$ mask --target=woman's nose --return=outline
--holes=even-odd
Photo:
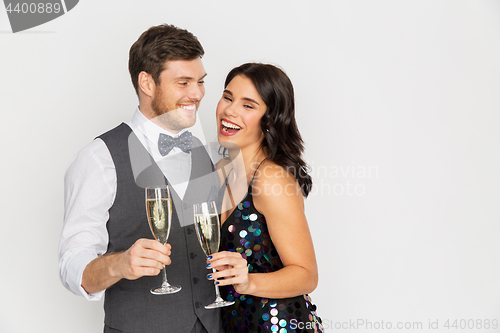
[[[224,110],[225,115],[235,117],[237,114],[236,109],[233,103],[229,104]]]

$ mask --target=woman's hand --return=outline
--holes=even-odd
[[[251,288],[247,264],[247,260],[242,257],[241,254],[236,252],[223,251],[214,254],[207,259],[207,269],[215,268],[217,272],[210,273],[206,276],[210,280],[217,280],[215,283],[220,286],[229,285],[233,285],[236,292],[240,294],[248,294]]]

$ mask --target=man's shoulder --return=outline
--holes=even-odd
[[[110,130],[98,136],[91,142],[85,146],[77,153],[69,164],[68,169],[72,167],[84,165],[89,165],[93,163],[96,163],[100,165],[109,165],[113,164],[109,149],[109,143],[117,139],[128,136],[127,132],[131,133],[131,129],[126,123],[121,123],[121,124]]]
[[[100,170],[113,169],[114,165],[107,147],[105,143],[99,138],[97,138],[85,146],[75,155],[66,168],[66,178],[71,175],[84,174],[88,174]]]
[[[115,127],[115,128],[111,129],[95,138],[99,138],[106,142],[108,140],[115,138],[120,138],[123,136],[128,136],[132,131],[131,127],[125,123],[122,123]]]

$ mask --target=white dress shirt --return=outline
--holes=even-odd
[[[85,268],[91,261],[106,252],[109,239],[106,224],[109,218],[109,210],[114,203],[117,186],[116,170],[110,153],[105,143],[100,139],[96,139],[80,151],[71,162],[65,174],[65,206],[64,223],[59,246],[59,263],[60,277],[63,284],[67,289],[78,295],[82,295],[89,300],[100,300],[105,291],[89,294],[81,287],[82,275]],[[148,120],[137,108],[129,125],[139,140],[149,152],[182,200],[188,185],[191,169],[191,160],[190,153],[185,153],[176,147],[165,157],[161,156],[158,149],[158,141],[160,132],[175,137],[181,135],[185,130],[175,134],[170,133]]]

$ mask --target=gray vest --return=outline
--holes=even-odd
[[[172,264],[166,267],[169,283],[181,285],[182,291],[168,295],[152,295],[149,290],[162,284],[162,275],[131,280],[123,279],[106,290],[104,305],[106,326],[132,333],[173,332],[190,332],[198,318],[209,332],[220,332],[220,311],[216,309],[206,310],[203,306],[211,303],[215,297],[214,283],[207,279],[206,258],[199,244],[193,224],[192,204],[217,198],[218,181],[209,156],[199,140],[195,139],[191,156],[192,167],[190,181],[182,201],[171,187],[173,206],[172,225],[168,242],[172,246],[171,255]],[[161,171],[127,124],[123,124],[100,136],[109,149],[116,169],[117,181],[117,189],[115,201],[109,211],[109,218],[107,228],[109,234],[108,253],[127,250],[139,238],[153,238],[147,222],[144,187],[163,184],[167,181]],[[134,176],[131,155],[150,164],[138,175]]]

